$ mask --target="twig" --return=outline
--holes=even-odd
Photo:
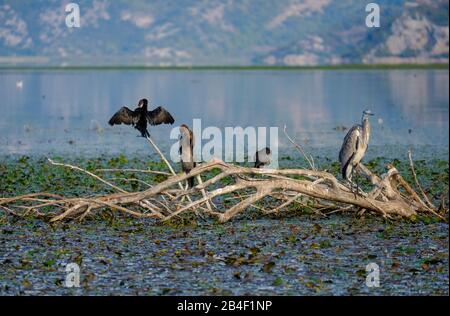
[[[92,206],[89,206],[85,212],[79,217],[79,221],[82,221],[90,212],[92,208]]]
[[[87,174],[92,177],[105,184],[122,193],[128,193],[128,192],[124,190],[94,174],[77,166],[72,165],[68,164],[54,162],[51,158],[47,158],[49,162],[53,165],[66,167],[75,170],[80,171]],[[137,204],[146,208],[157,214],[160,212],[152,206],[148,201],[142,200],[144,201],[137,201]]]
[[[412,157],[412,153],[411,150],[408,150],[408,156],[411,170],[416,184],[425,201],[430,208],[434,210],[436,207],[432,204],[428,198],[419,182],[416,174]]]
[[[147,136],[146,138],[147,140],[152,146],[161,158],[165,163],[169,169],[172,174],[172,175],[176,175],[175,171],[174,170],[169,162],[165,157],[158,147],[152,139],[151,137]]]
[[[215,206],[212,200],[207,200],[206,203],[207,209],[212,212],[212,209],[211,204]],[[203,184],[203,183],[202,179],[200,175],[198,175],[197,178],[198,183],[201,185]],[[203,197],[205,197],[207,196],[206,192],[204,188],[200,189],[201,193],[202,193]]]
[[[9,213],[15,216],[20,217],[22,216],[20,215],[14,211],[9,208],[4,206],[0,206],[0,209],[3,209]]]
[[[122,193],[126,193],[128,192],[124,190],[109,182],[90,172],[79,167],[68,164],[54,162],[52,159],[48,158],[47,159],[50,164],[57,166],[61,166],[65,167],[85,173],[101,182]]]
[[[284,126],[284,133],[287,138],[294,146],[304,157],[307,161],[312,169],[312,170],[316,171],[316,170],[313,157],[311,155],[307,155],[301,146],[294,142],[294,140],[287,134],[286,130],[287,128],[285,124]]]
[[[169,169],[172,174],[176,176],[176,173],[169,162],[165,157],[154,141],[152,139],[150,136],[147,136],[146,138],[150,145],[153,147],[160,157],[165,163]],[[184,190],[184,188],[181,182],[178,183],[178,184],[181,190]],[[188,200],[191,202],[193,201],[187,195]]]
[[[152,185],[142,180],[138,179],[119,178],[113,177],[115,178],[110,178],[110,180],[117,180],[127,182],[137,182],[143,184],[148,187],[152,187]]]
[[[343,212],[348,210],[354,207],[353,205],[349,205],[349,206],[339,208],[333,211],[328,212],[325,214],[329,215],[340,212]]]
[[[45,193],[46,192],[42,193],[35,193],[27,194],[19,196],[7,198],[0,198],[0,205],[4,204],[8,204],[16,201],[21,200],[28,198],[32,198],[41,196],[42,197],[48,196],[49,198],[62,199],[64,198],[60,196],[55,194]]]
[[[144,173],[160,175],[170,176],[173,174],[162,171],[147,170],[137,169],[97,169],[96,172],[127,172]]]
[[[439,214],[433,209],[423,202],[418,195],[410,186],[401,176],[397,175],[396,179],[399,181],[400,185],[411,195],[413,199],[420,203],[423,207],[431,213],[438,217],[442,220],[446,221],[445,217],[444,217]]]
[[[268,211],[264,214],[267,214],[278,213],[280,209],[281,209],[289,205],[299,198],[302,194],[298,194],[290,198],[284,203],[280,205],[276,208],[270,211]]]

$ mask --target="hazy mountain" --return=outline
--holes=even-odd
[[[381,6],[381,28],[368,28],[365,24],[366,15],[365,6],[370,1],[352,0],[170,0],[134,1],[114,0],[72,1],[79,4],[81,15],[81,28],[68,28],[65,23],[66,16],[65,5],[71,1],[0,0],[0,64],[65,64],[69,65],[90,64],[165,65],[236,65],[259,64],[302,65],[350,63],[435,62],[448,62],[449,48],[448,0],[375,0]]]

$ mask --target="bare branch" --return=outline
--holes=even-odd
[[[417,175],[415,171],[414,165],[412,157],[412,153],[411,150],[408,150],[408,155],[411,171],[413,175],[415,182],[418,188],[429,208],[434,209],[432,210],[436,209],[436,208],[430,201],[421,186],[418,180]]]
[[[161,175],[170,176],[173,174],[167,172],[150,170],[136,169],[97,169],[96,172],[115,172],[130,173],[128,172],[137,173],[143,173]]]
[[[273,214],[295,202],[306,208],[310,209],[322,216],[327,216],[320,211],[328,209],[336,210],[325,214],[350,210],[367,210],[389,218],[393,216],[410,217],[423,210],[445,220],[445,218],[427,205],[401,176],[394,166],[388,164],[386,173],[380,177],[365,170],[374,187],[368,194],[355,194],[338,181],[334,175],[324,171],[297,169],[281,169],[277,170],[248,168],[226,163],[216,158],[207,163],[200,164],[188,174],[182,173],[171,176],[161,183],[146,183],[150,186],[146,190],[137,192],[128,192],[93,174],[75,166],[58,163],[53,163],[86,173],[98,180],[118,190],[120,192],[100,196],[77,198],[65,198],[47,193],[31,194],[16,197],[0,199],[0,209],[12,215],[21,216],[28,214],[47,218],[51,217],[51,222],[77,218],[81,220],[95,211],[111,209],[130,216],[145,218],[155,218],[162,221],[167,221],[186,212],[192,211],[200,216],[201,212],[217,218],[221,222],[226,222],[252,206],[263,211],[264,214]],[[225,200],[230,200],[229,194],[238,194],[240,198],[235,198],[232,207],[214,210],[204,206],[214,198],[221,197]],[[205,182],[199,181],[198,185],[188,190],[175,188],[191,177],[198,177],[205,176]],[[265,210],[256,203],[267,197],[273,198],[272,209]],[[233,184],[225,184],[221,180],[227,177],[235,178]],[[211,177],[210,170],[221,169],[220,174]],[[307,204],[297,199],[302,196],[313,202]],[[52,212],[42,213],[43,207],[52,207]],[[186,201],[182,198],[192,193],[193,200]],[[130,204],[136,208],[130,209]],[[366,168],[361,165],[363,172]],[[405,190],[399,191],[400,186]]]
[[[313,157],[310,155],[306,154],[302,147],[296,143],[295,142],[287,133],[286,129],[287,129],[286,125],[285,125],[283,130],[285,135],[287,138],[296,149],[302,154],[309,164],[312,170],[316,170]]]

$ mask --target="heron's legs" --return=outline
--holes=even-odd
[[[353,194],[354,194],[355,198],[356,199],[358,191],[355,192],[354,187],[355,189],[355,184],[353,180],[354,172],[354,168],[352,168],[349,181],[350,183],[350,189]],[[358,189],[358,185],[356,182],[356,189]]]
[[[348,188],[349,188],[351,193],[355,194],[355,199],[356,197],[356,192],[354,190],[354,184],[352,180],[353,171],[352,171],[349,176],[349,177],[345,179],[348,184]]]
[[[363,196],[362,191],[359,186],[359,184],[357,180],[354,181],[355,169],[356,168],[352,168],[349,179],[346,180],[349,182],[350,187],[350,191],[354,194],[356,200],[357,196]]]
[[[360,190],[359,182],[355,179],[354,181],[352,180],[351,183],[356,186],[356,191],[357,192],[353,191],[353,187],[352,186],[352,191],[355,195],[355,200],[357,196],[364,197],[364,193],[361,188]],[[351,179],[355,178],[353,176],[355,175],[355,168],[353,168],[351,172]]]

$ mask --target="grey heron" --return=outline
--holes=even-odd
[[[369,140],[371,131],[370,129],[369,116],[375,115],[369,110],[364,110],[362,116],[362,123],[355,125],[349,130],[344,139],[339,155],[339,159],[341,166],[342,177],[348,181],[352,184],[352,177],[355,169],[358,165],[364,156],[368,147]]]
[[[254,167],[256,168],[260,168],[271,163],[272,158],[272,154],[270,148],[266,147],[256,152],[255,157],[255,163]]]
[[[179,152],[182,169],[187,175],[196,165],[193,155],[194,140],[194,136],[192,132],[187,125],[183,124],[179,127],[180,135],[180,141]],[[188,187],[191,188],[194,186],[194,177],[192,177],[187,179]]]
[[[155,109],[151,111],[147,110],[148,103],[147,99],[141,99],[138,104],[138,107],[134,111],[124,106],[112,116],[108,123],[112,126],[118,124],[132,125],[133,127],[141,132],[142,137],[149,137],[150,135],[147,129],[147,122],[151,125],[169,124],[173,124],[174,120],[170,113],[160,106]]]

